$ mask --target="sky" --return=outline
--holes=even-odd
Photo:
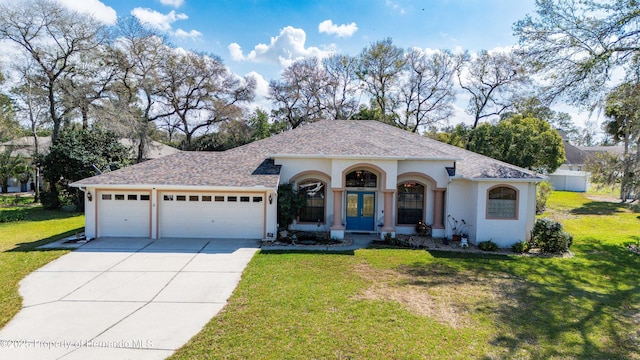
[[[135,16],[142,22],[167,34],[171,43],[177,47],[218,55],[233,73],[243,76],[252,75],[258,79],[257,102],[260,106],[268,103],[264,98],[269,80],[278,78],[281,71],[297,59],[313,55],[321,57],[333,52],[355,56],[370,43],[390,37],[395,45],[405,48],[440,49],[476,51],[507,48],[518,44],[512,30],[513,23],[535,11],[535,0],[324,0],[320,1],[296,0],[289,1],[243,0],[56,0],[75,10],[92,14],[105,23],[112,24],[119,17]],[[577,124],[581,126],[587,115],[562,104],[554,106],[556,110],[570,112]],[[459,93],[455,123],[471,120],[464,112],[463,94]]]

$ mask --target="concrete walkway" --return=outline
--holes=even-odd
[[[20,292],[23,297],[23,308],[0,332],[0,359],[165,359],[194,336],[223,307],[239,281],[244,268],[258,249],[258,242],[246,240],[174,239],[155,240],[126,238],[106,238],[92,241],[30,274],[20,284]]]

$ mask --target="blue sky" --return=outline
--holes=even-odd
[[[321,1],[213,0],[57,0],[72,9],[90,13],[106,23],[115,23],[117,17],[135,16],[142,22],[165,33],[174,45],[189,50],[201,51],[218,55],[233,73],[243,76],[252,74],[258,81],[256,105],[267,108],[269,104],[265,97],[269,80],[277,79],[281,71],[296,59],[312,55],[324,56],[333,51],[354,56],[372,42],[390,37],[396,45],[406,49],[413,47],[428,49],[468,50],[472,52],[510,47],[517,44],[512,29],[512,24],[535,10],[535,0],[328,0]],[[472,121],[464,112],[467,97],[459,90],[454,123]],[[569,112],[578,125],[582,125],[588,116],[560,103],[553,109]],[[21,0],[0,0],[6,2]]]
[[[534,10],[534,0],[432,0],[418,1],[402,0],[310,1],[178,0],[100,0],[103,4],[113,9],[119,17],[133,15],[167,33],[174,44],[183,48],[210,52],[220,56],[233,72],[243,75],[255,70],[267,80],[277,77],[281,69],[297,57],[334,51],[354,55],[373,41],[391,37],[396,45],[406,48],[413,47],[479,50],[513,46],[516,41],[512,34],[512,24]],[[257,46],[266,50],[250,55]],[[230,46],[236,49],[233,57]]]

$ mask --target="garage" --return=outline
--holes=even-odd
[[[158,218],[160,238],[221,238],[260,239],[264,238],[264,223],[265,213],[264,194],[248,193],[213,193],[161,192],[158,197],[159,211]]]
[[[99,237],[151,237],[151,208],[150,193],[142,191],[100,191],[98,194],[98,205],[97,228]]]

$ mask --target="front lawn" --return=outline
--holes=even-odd
[[[0,329],[20,310],[22,301],[18,291],[18,284],[20,280],[30,273],[42,266],[68,252],[68,250],[33,251],[35,247],[65,236],[81,231],[84,224],[84,217],[80,214],[44,210],[41,206],[19,202],[17,205],[13,204],[0,206],[0,219],[24,219],[20,221],[0,222]]]
[[[360,358],[500,359],[505,358],[538,359],[640,359],[640,256],[628,251],[623,244],[640,240],[640,219],[624,205],[590,200],[583,194],[555,192],[549,200],[546,216],[562,221],[574,237],[573,258],[547,258],[438,252],[419,250],[365,249],[349,254],[279,253],[260,253],[254,257],[226,307],[192,340],[175,354],[174,358],[233,358],[238,359],[279,358]]]

